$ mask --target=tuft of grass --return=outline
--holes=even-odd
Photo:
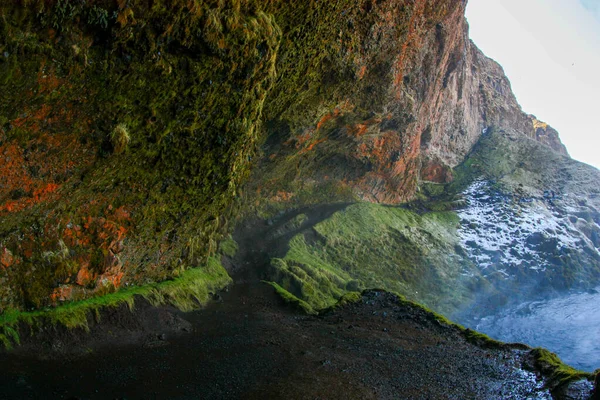
[[[273,287],[278,295],[287,303],[291,305],[300,309],[307,314],[312,315],[316,315],[319,313],[313,309],[311,305],[297,297],[276,283],[268,281],[264,281],[262,282],[268,284]]]
[[[556,389],[571,382],[585,379],[592,380],[593,374],[577,370],[563,363],[556,354],[542,348],[536,348],[531,351],[530,355],[533,358],[534,366],[547,376],[550,377],[546,385],[552,389]]]
[[[127,149],[129,143],[131,139],[131,137],[126,125],[124,124],[118,124],[111,133],[110,137],[113,148],[115,153],[118,154],[124,153]]]
[[[350,304],[358,303],[362,301],[362,292],[349,292],[340,297],[336,304],[327,308],[318,311],[318,314],[323,314],[334,311],[340,308],[342,308]]]
[[[231,283],[231,279],[217,258],[211,257],[203,268],[193,268],[185,271],[178,277],[172,280],[124,289],[114,293],[77,302],[68,303],[59,307],[26,312],[13,310],[0,315],[0,340],[8,350],[15,344],[20,345],[19,328],[20,323],[35,328],[39,328],[49,324],[54,326],[61,325],[69,329],[82,329],[89,332],[90,316],[94,316],[98,321],[102,310],[117,307],[126,303],[130,310],[134,309],[136,296],[143,297],[154,306],[169,304],[174,306],[183,311],[190,311],[198,308],[209,301],[211,294],[221,289]]]
[[[348,304],[358,303],[358,302],[362,301],[362,294],[359,292],[349,292],[345,294],[344,294],[338,301],[335,307],[342,307]]]

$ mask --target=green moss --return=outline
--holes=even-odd
[[[115,127],[111,133],[110,139],[113,146],[114,152],[118,154],[122,153],[126,150],[128,145],[131,140],[131,137],[127,128],[124,124],[120,124]]]
[[[337,302],[336,304],[328,309],[320,311],[319,313],[321,313],[326,311],[333,310],[346,306],[346,305],[358,303],[362,301],[362,293],[353,291],[354,292],[348,292],[343,295]]]
[[[421,190],[424,195],[429,198],[436,197],[443,195],[445,192],[445,185],[443,184],[434,183],[428,182],[424,182],[421,186]]]
[[[297,307],[307,314],[312,315],[316,315],[317,313],[308,303],[298,298],[283,288],[275,282],[269,282],[265,281],[264,283],[271,285],[275,290],[278,295],[287,303]]]
[[[465,329],[461,327],[463,330],[463,334],[468,341],[481,347],[485,347],[489,348],[500,349],[504,348],[507,346],[501,342],[491,338],[488,336],[479,332],[469,329]]]
[[[76,328],[89,330],[89,318],[94,316],[100,318],[102,310],[126,304],[130,309],[134,309],[136,296],[141,296],[155,306],[169,304],[174,306],[183,311],[190,311],[196,309],[210,300],[210,295],[231,283],[231,279],[216,257],[211,257],[205,267],[186,270],[178,277],[172,280],[124,289],[117,292],[77,302],[68,303],[56,308],[25,312],[15,310],[6,312],[0,315],[0,341],[10,348],[13,343],[20,344],[19,337],[17,330],[21,324],[29,326],[33,329],[41,327],[46,324],[61,325],[70,329]]]
[[[385,13],[364,11],[373,7],[370,1],[341,0],[296,2],[247,0],[223,1],[212,0],[128,1],[101,0],[86,2],[32,0],[24,3],[4,1],[0,6],[0,92],[0,121],[4,121],[0,135],[6,135],[32,158],[45,156],[47,144],[34,142],[39,139],[60,144],[47,153],[63,150],[51,167],[64,166],[63,174],[43,173],[42,183],[61,184],[57,196],[18,213],[3,216],[0,241],[20,262],[17,267],[1,272],[0,307],[26,309],[52,304],[51,295],[63,285],[71,285],[81,297],[100,293],[73,284],[84,259],[100,277],[115,266],[107,261],[111,242],[120,242],[125,248],[118,254],[123,282],[139,284],[173,278],[181,270],[202,264],[218,250],[218,243],[238,213],[232,205],[250,171],[251,161],[264,137],[263,121],[274,127],[271,133],[295,136],[314,126],[337,107],[346,104],[348,111],[343,119],[327,122],[313,140],[340,136],[340,129],[387,113],[389,101],[397,93],[392,85],[381,90],[381,82],[394,82],[396,55],[402,52],[414,6],[407,3],[391,4]],[[332,161],[323,169],[324,160],[357,159],[341,141],[324,142],[322,154],[284,154],[285,162],[264,179],[285,183],[299,203],[357,198],[347,185],[331,181],[320,182],[302,179],[315,173],[320,177],[339,170],[341,164]],[[284,260],[298,290],[322,304],[330,304],[346,291],[359,288],[363,281],[376,284],[377,271],[362,272],[352,263],[350,273],[343,271],[351,248],[329,249],[322,271],[302,263],[318,259],[309,255],[312,244],[297,242],[296,260]],[[84,226],[90,218],[113,224],[109,210],[121,207],[130,212],[130,219],[118,235],[71,240],[66,260],[43,260],[43,254],[65,237],[65,226]],[[407,260],[397,269],[403,282],[419,281],[421,261],[428,251],[420,246],[414,255],[403,232],[389,241],[398,243]],[[443,20],[450,2],[435,2],[421,28],[427,31]],[[385,271],[390,265],[383,262],[392,249],[389,242],[378,257]],[[126,125],[129,138],[113,127]],[[409,121],[409,115],[400,109],[401,121]],[[300,284],[308,276],[314,285]]]
[[[224,255],[230,257],[234,257],[238,250],[238,245],[236,241],[230,236],[220,242],[219,247],[220,252]]]
[[[536,348],[531,351],[535,367],[544,373],[548,378],[547,386],[549,386],[553,390],[571,382],[586,379],[592,380],[592,374],[577,370],[563,363],[556,354],[542,348]]]
[[[315,309],[322,309],[335,305],[345,293],[370,288],[380,288],[406,296],[443,312],[449,312],[470,300],[471,288],[465,287],[460,275],[472,264],[454,252],[457,239],[456,230],[460,219],[452,212],[433,212],[419,215],[407,209],[363,203],[350,206],[314,226],[311,231],[294,236],[290,241],[288,251],[283,258],[272,260],[270,278],[295,296],[307,302]],[[477,270],[471,265],[474,274]]]
[[[362,301],[362,294],[359,292],[349,292],[345,294],[338,300],[337,306],[343,306],[347,304],[356,303]]]
[[[261,134],[264,104],[276,78],[275,65],[282,32],[271,14],[267,14],[257,2],[193,1],[172,1],[167,7],[160,2],[131,1],[121,7],[117,1],[77,2],[41,2],[0,4],[0,77],[0,90],[7,95],[0,98],[0,142],[6,138],[31,156],[31,164],[49,169],[26,177],[43,187],[50,183],[60,185],[60,195],[16,213],[1,216],[0,241],[20,261],[19,266],[1,274],[0,309],[41,307],[51,304],[51,294],[61,285],[74,281],[82,260],[95,261],[93,267],[99,276],[108,269],[106,245],[119,238],[111,237],[100,240],[80,240],[71,247],[67,262],[76,269],[67,271],[56,262],[42,259],[44,253],[65,236],[65,225],[83,226],[89,218],[110,219],[108,209],[123,206],[130,216],[122,254],[122,281],[138,284],[169,279],[182,269],[200,265],[218,250],[217,244],[236,213],[231,206],[245,180]],[[22,238],[33,238],[27,246],[32,255],[22,253]],[[93,293],[76,286],[77,296]],[[46,153],[55,154],[55,159],[46,160]]]

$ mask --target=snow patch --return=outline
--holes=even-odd
[[[554,197],[550,198],[546,196],[542,198],[522,197],[504,194],[488,180],[480,179],[472,183],[463,193],[467,206],[458,212],[461,222],[459,233],[462,246],[466,249],[469,258],[474,261],[485,274],[499,273],[509,278],[512,270],[525,268],[535,272],[543,272],[549,267],[548,254],[567,249],[576,249],[582,246],[582,235],[562,212],[552,207]]]

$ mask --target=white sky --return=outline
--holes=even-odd
[[[501,64],[510,80],[517,99],[525,111],[548,123],[558,131],[572,157],[600,168],[600,0],[469,0],[467,15],[470,26],[470,36],[485,54]]]

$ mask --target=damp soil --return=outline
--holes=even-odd
[[[457,328],[440,323],[429,313],[382,291],[366,291],[359,302],[346,305],[318,316],[308,316],[284,303],[269,285],[261,283],[266,251],[284,250],[285,244],[280,235],[272,234],[290,221],[294,215],[286,214],[275,220],[248,222],[236,234],[240,249],[236,258],[226,261],[235,283],[228,290],[214,295],[214,300],[202,310],[184,313],[169,307],[153,307],[140,300],[133,312],[124,307],[104,312],[99,322],[93,323],[89,333],[49,328],[31,337],[25,337],[22,345],[13,351],[0,354],[0,399],[403,399],[493,399],[550,398],[549,392],[543,388],[543,377],[528,370],[527,351],[521,346],[490,348],[469,343]],[[343,205],[302,211],[309,217],[300,228],[306,229]],[[587,385],[577,396],[590,395]]]

